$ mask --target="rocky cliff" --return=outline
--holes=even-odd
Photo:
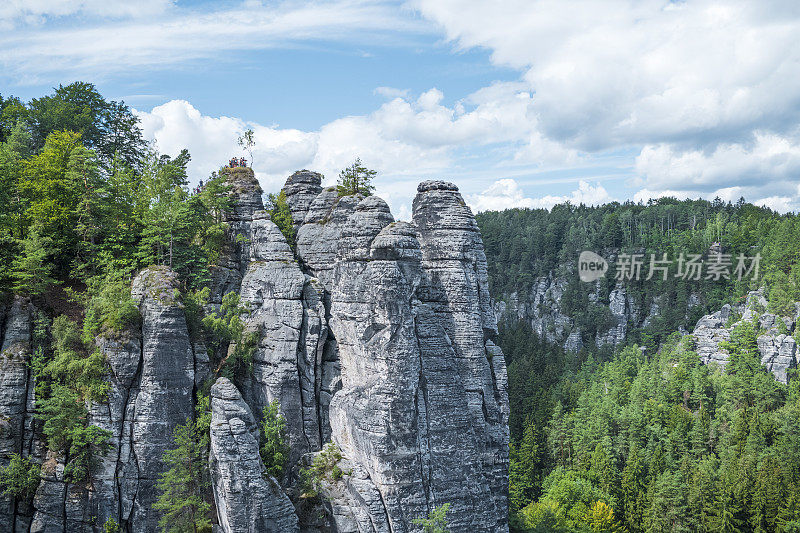
[[[796,323],[800,315],[800,302],[797,306],[795,316],[781,316],[765,312],[767,302],[761,290],[750,292],[744,302],[734,306],[726,305],[716,312],[702,317],[697,323],[692,333],[696,343],[696,350],[702,362],[706,364],[714,364],[724,368],[730,357],[723,343],[731,341],[731,334],[736,327],[746,321],[756,323],[758,328],[757,344],[762,364],[773,373],[776,379],[784,383],[788,381],[787,371],[797,367],[800,357],[795,339],[792,335],[795,334]]]
[[[172,448],[172,431],[191,417],[203,382],[212,381],[208,469],[214,526],[224,533],[269,531],[410,533],[423,530],[413,522],[440,505],[449,504],[448,522],[452,532],[495,532],[508,530],[508,403],[504,357],[495,343],[498,328],[488,291],[486,259],[476,221],[453,184],[433,180],[419,185],[411,222],[397,222],[380,197],[338,196],[335,190],[321,188],[321,175],[304,170],[291,175],[284,188],[298,237],[295,251],[263,209],[260,187],[249,169],[225,169],[234,207],[226,215],[230,230],[226,251],[212,271],[207,313],[218,309],[226,292],[236,291],[250,310],[245,317],[246,331],[257,334],[251,369],[229,379],[215,376],[206,347],[190,330],[175,274],[164,267],[149,267],[134,279],[131,293],[141,313],[141,323],[124,331],[99,335],[95,342],[106,363],[107,399],[87,405],[89,423],[111,432],[110,445],[86,482],[72,483],[64,474],[63,459],[44,449],[35,419],[34,379],[30,369],[35,306],[21,297],[0,308],[2,353],[0,369],[0,459],[5,465],[16,452],[44,465],[37,493],[27,500],[6,498],[0,504],[0,528],[4,531],[100,531],[112,521],[128,532],[156,531],[160,513],[153,508],[165,450]],[[288,425],[289,463],[281,480],[267,474],[259,453],[259,420],[264,407],[276,399]],[[318,496],[304,491],[300,471],[325,450],[335,450],[338,474],[320,479]]]

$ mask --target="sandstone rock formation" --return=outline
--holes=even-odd
[[[696,350],[702,362],[706,364],[713,363],[724,368],[728,361],[729,355],[721,343],[730,341],[732,332],[737,325],[744,321],[756,320],[761,333],[757,338],[757,344],[763,365],[774,374],[776,379],[784,383],[788,381],[787,371],[797,367],[800,357],[796,341],[792,336],[796,326],[794,317],[780,317],[774,314],[762,311],[768,306],[761,290],[760,290],[750,292],[743,304],[733,307],[727,304],[718,311],[703,317],[698,321],[692,334],[696,341]]]
[[[425,181],[418,188],[412,223],[395,221],[386,203],[378,197],[339,196],[334,188],[322,188],[320,174],[302,170],[289,177],[284,190],[298,237],[294,251],[264,210],[260,188],[250,168],[224,169],[233,206],[224,217],[229,226],[228,243],[211,276],[207,313],[218,309],[226,293],[236,292],[249,310],[243,317],[246,331],[258,333],[251,369],[228,379],[214,375],[225,353],[208,353],[198,332],[190,336],[177,276],[164,266],[145,269],[134,279],[131,292],[142,321],[122,332],[104,332],[95,341],[107,364],[108,398],[88,405],[88,422],[110,432],[110,448],[95,465],[88,483],[72,484],[65,479],[63,457],[44,449],[34,419],[34,380],[29,369],[36,309],[22,297],[0,306],[2,357],[0,376],[0,465],[17,452],[43,464],[41,484],[30,501],[0,501],[0,531],[97,532],[111,519],[127,532],[156,531],[160,513],[153,509],[164,452],[173,446],[173,430],[193,416],[195,400],[212,380],[209,464],[216,524],[222,532],[302,531],[309,533],[417,533],[422,529],[412,521],[449,502],[448,522],[451,532],[500,532],[508,530],[508,415],[507,380],[503,354],[496,345],[497,326],[488,288],[486,259],[476,222],[453,183]],[[285,418],[290,451],[283,480],[267,476],[259,455],[259,424],[264,406],[276,399]],[[327,448],[338,450],[338,475],[325,475],[317,498],[305,493],[300,472]]]
[[[297,517],[290,501],[276,480],[265,472],[259,453],[259,431],[250,409],[235,386],[227,378],[220,378],[211,389],[211,401],[212,413],[210,437],[210,470],[212,478],[214,496],[220,528],[225,533],[288,533],[299,531]]]

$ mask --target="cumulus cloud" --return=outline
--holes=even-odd
[[[303,131],[247,122],[239,118],[205,116],[188,102],[174,99],[147,112],[138,111],[146,138],[154,140],[158,149],[166,153],[174,153],[187,146],[193,155],[192,170],[203,176],[240,151],[236,143],[237,136],[248,127],[254,129],[256,145],[254,152],[255,168],[265,180],[276,180],[290,171],[304,166],[322,171],[332,182],[340,170],[359,157],[370,167],[393,179],[431,177],[452,169],[459,164],[454,152],[465,147],[481,147],[514,140],[529,135],[531,126],[525,119],[525,110],[531,101],[531,94],[519,91],[518,84],[497,84],[477,92],[449,107],[443,104],[443,93],[434,87],[414,98],[393,98],[370,114],[340,118],[325,124],[316,131]],[[486,98],[489,91],[493,98]]]
[[[226,117],[212,117],[204,115],[187,101],[174,100],[156,107],[150,112],[135,111],[141,122],[144,136],[153,142],[157,151],[174,156],[184,148],[188,148],[192,157],[188,171],[194,183],[208,176],[235,155],[242,155],[242,150],[237,144],[238,136],[248,128],[253,128],[256,144],[253,155],[260,179],[265,187],[274,188],[282,184],[287,174],[310,164],[316,151],[317,134],[293,129],[283,129],[246,122],[238,118]]]
[[[785,206],[778,199],[791,198],[797,203],[797,192],[788,192],[790,179],[798,179],[797,152],[800,139],[795,127],[800,119],[800,78],[795,74],[800,55],[795,36],[800,32],[800,4],[792,1],[697,0],[682,2],[659,0],[594,2],[590,0],[574,0],[566,10],[563,0],[514,0],[500,4],[471,0],[415,0],[411,3],[426,17],[438,23],[448,37],[459,48],[482,47],[491,50],[493,62],[521,70],[525,88],[535,95],[526,115],[537,125],[529,133],[531,149],[515,153],[535,162],[552,153],[566,163],[574,160],[577,150],[586,160],[599,153],[639,148],[635,164],[640,192],[660,196],[674,191],[703,196],[717,191],[721,183],[752,195],[747,198]]]
[[[781,129],[796,124],[800,109],[800,79],[795,73],[800,54],[795,38],[800,29],[800,6],[790,1],[697,0],[685,3],[660,0],[595,2],[590,0],[571,1],[567,16],[563,0],[511,1],[500,4],[471,0],[418,0],[413,4],[426,16],[441,24],[448,37],[462,47],[488,47],[495,62],[524,70],[524,79],[536,93],[536,110],[546,136],[588,150],[617,147],[622,144],[664,142],[680,139],[697,141],[748,135],[754,127]]]
[[[795,139],[764,132],[756,132],[749,143],[723,143],[710,150],[682,150],[666,144],[646,145],[636,159],[636,171],[648,187],[665,187],[672,183],[679,183],[697,190],[707,190],[717,188],[722,181],[730,186],[762,184],[766,181],[777,183],[784,182],[792,188],[800,175],[800,143]]]
[[[580,180],[577,189],[564,196],[551,195],[535,198],[526,197],[516,180],[508,178],[495,181],[491,186],[481,193],[467,196],[467,201],[475,212],[491,210],[501,210],[518,207],[525,208],[542,208],[549,209],[558,204],[568,202],[574,205],[599,205],[613,200],[604,187],[599,184],[592,186],[586,181]]]

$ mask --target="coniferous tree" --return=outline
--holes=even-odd
[[[204,495],[209,487],[204,475],[205,459],[201,439],[196,424],[189,418],[185,424],[177,427],[172,435],[176,448],[166,451],[163,458],[167,469],[158,480],[159,497],[153,507],[162,513],[159,526],[164,533],[198,533],[211,531],[210,504],[205,501]]]
[[[337,189],[339,196],[343,196],[361,194],[365,196],[369,196],[373,193],[375,188],[372,182],[378,171],[368,169],[363,165],[359,157],[350,166],[341,171],[339,177],[337,185]]]
[[[280,404],[275,400],[264,407],[261,428],[262,443],[260,449],[262,460],[268,473],[280,481],[283,474],[284,468],[288,459],[289,451],[286,434],[286,422],[284,417],[280,412]]]
[[[51,252],[52,239],[42,235],[42,230],[38,227],[33,227],[27,237],[23,240],[21,253],[13,261],[12,266],[13,288],[14,292],[37,296],[45,292],[55,281],[53,274],[53,266],[49,259]]]

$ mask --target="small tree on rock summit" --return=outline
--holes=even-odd
[[[368,169],[364,167],[360,159],[361,158],[357,158],[354,163],[340,172],[337,186],[338,196],[345,196],[361,193],[365,196],[371,195],[375,188],[372,182],[378,171]]]

